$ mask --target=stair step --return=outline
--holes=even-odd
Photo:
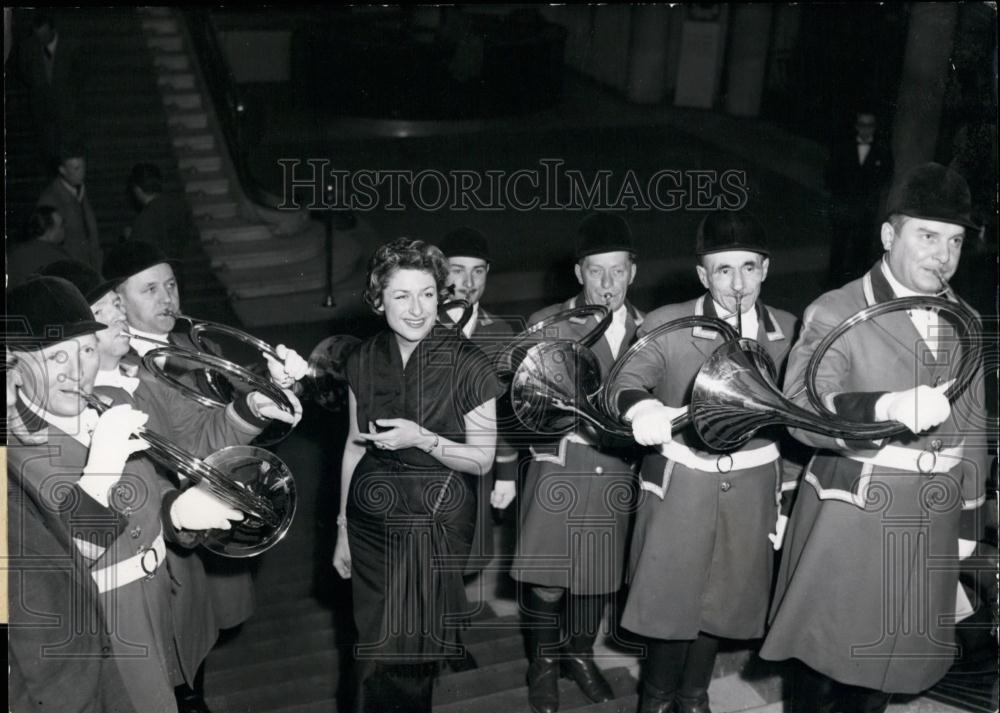
[[[260,681],[262,685],[270,685],[284,681],[290,681],[323,674],[335,676],[340,658],[337,651],[333,649],[304,655],[299,653],[294,646],[279,651],[277,657],[271,660],[218,673],[208,670],[206,677],[210,684],[206,691],[207,697],[223,696],[228,692],[243,689],[247,681]],[[281,657],[282,653],[290,654],[286,657]]]
[[[202,173],[209,173],[221,171],[223,163],[221,156],[212,150],[205,152],[191,152],[183,154],[177,158],[178,169],[183,173],[191,175]]]
[[[226,671],[243,666],[270,661],[274,658],[276,646],[273,641],[260,642],[251,640],[235,639],[214,649],[209,656],[208,664],[214,672]],[[331,627],[320,630],[298,632],[295,641],[295,652],[299,654],[312,654],[326,650],[334,649],[336,644],[334,632]]]
[[[150,33],[170,35],[168,34],[174,34],[179,32],[179,27],[177,21],[171,17],[157,17],[146,17],[141,20],[141,25],[143,30]]]
[[[195,88],[195,77],[193,73],[189,72],[161,72],[157,79],[157,83],[161,88],[168,87],[176,91],[189,90]]]
[[[506,713],[530,713],[526,681],[527,661],[523,658],[518,661],[500,665],[483,667],[459,674],[441,675],[434,692],[434,713],[461,713],[465,711],[502,711]],[[636,680],[626,667],[617,667],[601,671],[617,696],[626,696],[635,692]],[[592,705],[575,683],[566,679],[559,679],[560,711]]]
[[[168,111],[167,116],[167,123],[171,128],[178,127],[182,127],[188,129],[206,129],[208,125],[208,120],[207,113],[202,110],[195,110],[193,111]]]
[[[315,675],[241,689],[228,695],[208,698],[207,703],[211,709],[228,713],[257,713],[270,710],[287,704],[292,701],[304,703],[332,698],[335,693],[338,676],[336,670],[332,669]]]
[[[338,710],[338,703],[335,698],[331,697],[330,698],[322,699],[311,702],[273,709],[270,713],[332,713]],[[483,711],[480,713],[492,713],[494,712]]]
[[[228,220],[219,220],[207,221],[199,225],[202,239],[205,243],[230,242],[238,242],[264,240],[274,237],[269,227],[262,223],[252,223],[241,218],[236,218]]]
[[[219,269],[236,270],[277,265],[283,262],[299,262],[324,256],[325,245],[322,234],[316,236],[315,231],[304,231],[298,235],[266,240],[236,243],[223,243],[205,246],[205,250],[212,262],[213,266]]]
[[[244,624],[244,629],[251,638],[256,641],[268,641],[279,642],[288,636],[290,628],[314,630],[320,630],[331,627],[333,617],[330,611],[323,609],[311,612],[299,614],[297,619],[288,619],[271,614],[266,618],[255,616]]]
[[[182,92],[171,91],[162,93],[162,103],[167,110],[174,109],[186,110],[193,109],[200,109],[202,105],[201,94],[192,91]]]
[[[213,134],[205,131],[189,132],[175,129],[172,133],[172,143],[175,149],[195,151],[206,151],[214,149],[215,145],[215,139]]]
[[[190,66],[189,58],[185,53],[179,52],[157,52],[153,54],[153,66],[159,69],[163,69],[177,71],[184,71],[189,70]]]
[[[195,219],[200,223],[206,219],[231,219],[236,217],[238,213],[238,204],[228,196],[213,196],[206,198],[190,198],[189,202]]]
[[[331,307],[326,307],[327,289],[305,291],[284,295],[281,300],[275,300],[273,296],[259,297],[244,297],[236,293],[232,294],[231,304],[241,323],[248,328],[275,325],[287,325],[367,316],[366,308],[361,298],[363,274],[349,286],[336,286],[331,293],[335,304]]]
[[[172,53],[180,52],[184,49],[183,39],[180,35],[176,33],[170,34],[150,34],[146,36],[146,46],[151,50]]]
[[[191,197],[227,195],[230,190],[230,182],[228,177],[221,172],[207,174],[199,174],[192,176],[185,177],[184,183],[186,193]]]

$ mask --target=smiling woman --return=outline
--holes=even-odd
[[[359,710],[431,710],[432,683],[439,661],[462,658],[455,618],[467,611],[462,574],[470,550],[476,515],[475,492],[462,473],[483,476],[493,464],[496,440],[495,399],[501,391],[489,360],[477,347],[450,328],[435,328],[439,300],[447,274],[447,263],[439,248],[403,237],[378,249],[370,262],[365,301],[386,318],[387,329],[360,345],[348,360],[350,428],[342,462],[338,537],[332,563],[341,576],[352,580],[355,620],[360,637],[354,650],[359,661]]]

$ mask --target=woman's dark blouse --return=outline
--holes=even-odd
[[[357,400],[357,419],[359,431],[369,432],[369,423],[377,419],[400,418],[411,420],[430,432],[457,442],[466,442],[465,415],[503,392],[491,363],[477,346],[457,335],[454,329],[436,325],[431,333],[418,344],[404,368],[395,335],[386,329],[359,345],[348,358],[346,371],[349,384]],[[383,453],[415,467],[441,467],[439,461],[416,447]]]

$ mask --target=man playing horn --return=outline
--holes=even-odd
[[[759,435],[735,452],[710,452],[691,429],[671,432],[671,419],[685,412],[693,381],[701,366],[722,342],[718,332],[701,326],[667,333],[648,344],[629,361],[613,385],[610,401],[631,425],[636,442],[658,449],[642,458],[641,496],[631,543],[629,569],[630,589],[621,625],[646,637],[647,656],[639,710],[643,713],[705,713],[719,637],[748,640],[763,635],[771,579],[773,551],[781,546],[780,494],[794,484],[795,468],[784,468],[774,437]],[[738,328],[744,338],[756,340],[780,368],[790,348],[796,322],[792,314],[763,305],[758,298],[770,264],[764,227],[748,212],[717,211],[706,216],[697,231],[697,276],[707,292],[695,300],[664,306],[649,314],[639,330],[639,337],[666,323],[694,315],[719,316]]]
[[[599,631],[607,599],[621,587],[627,530],[634,500],[631,443],[612,441],[583,426],[551,446],[534,445],[521,500],[521,521],[517,552],[511,567],[512,577],[531,586],[524,613],[531,661],[527,675],[530,705],[535,713],[552,713],[559,709],[558,680],[561,671],[575,681],[587,697],[596,702],[611,700],[615,695],[593,661],[593,644]],[[619,215],[595,213],[585,218],[577,230],[575,275],[583,288],[582,293],[530,316],[531,325],[566,309],[587,305],[605,305],[613,314],[613,321],[600,340],[592,347],[604,376],[618,355],[630,346],[643,315],[627,301],[627,291],[636,274],[635,253],[628,224]],[[577,341],[597,325],[596,317],[564,322],[547,330],[545,336]]]
[[[970,554],[975,541],[975,511],[984,501],[989,464],[984,427],[982,374],[953,405],[944,394],[967,346],[955,339],[946,320],[926,308],[894,312],[858,325],[836,340],[820,363],[814,386],[826,406],[842,418],[860,422],[896,421],[905,425],[907,433],[879,441],[839,439],[792,429],[792,436],[817,449],[807,467],[790,522],[770,618],[770,630],[760,655],[770,660],[797,659],[806,665],[803,690],[813,696],[807,708],[812,711],[857,710],[883,712],[892,693],[916,694],[935,684],[951,666],[955,652],[953,625],[965,595],[957,595],[957,556]],[[820,297],[806,309],[802,335],[790,355],[784,393],[796,403],[809,409],[803,374],[819,342],[839,324],[865,308],[899,297],[943,294],[956,301],[946,284],[957,269],[967,230],[975,228],[968,185],[957,173],[931,162],[912,169],[890,195],[888,215],[880,230],[884,255],[866,275]]]
[[[129,241],[116,246],[107,256],[104,271],[105,278],[117,281],[116,292],[128,323],[128,351],[120,360],[127,367],[151,377],[140,358],[165,342],[191,350],[199,350],[186,332],[174,331],[180,309],[180,295],[171,260],[156,246],[142,241]],[[245,562],[218,557],[200,548],[193,551],[184,551],[174,548],[170,556],[187,559],[198,558],[202,563],[186,562],[183,567],[196,572],[203,569],[207,577],[207,590],[214,613],[214,626],[207,626],[200,635],[192,637],[185,645],[192,659],[204,659],[214,644],[220,630],[235,627],[250,618],[254,608],[254,592],[250,570]],[[295,351],[278,344],[276,352],[284,358],[283,364],[268,359],[268,370],[273,381],[286,389],[305,374],[307,365]],[[256,394],[237,399],[232,407],[239,410],[238,416],[256,428],[264,427],[276,414],[259,410],[263,403]],[[178,703],[181,709],[199,713],[207,709],[202,694],[203,670],[199,669],[192,685],[186,684],[178,688]],[[208,395],[212,394],[203,371],[191,369],[177,375],[180,381]],[[206,591],[204,586],[184,589],[184,595],[194,598]]]

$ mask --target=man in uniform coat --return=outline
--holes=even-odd
[[[633,445],[581,426],[551,446],[534,445],[520,501],[521,519],[517,550],[511,569],[511,577],[530,586],[524,614],[531,662],[527,674],[530,704],[535,713],[552,713],[558,709],[558,680],[560,673],[573,679],[594,702],[610,700],[615,695],[593,661],[592,648],[600,627],[607,599],[621,588],[627,532],[634,500]],[[628,224],[617,214],[597,213],[587,216],[577,228],[575,274],[582,287],[582,293],[530,316],[531,324],[567,309],[591,304],[606,305],[614,316],[602,337],[591,347],[599,362],[602,377],[607,374],[616,357],[627,349],[644,317],[627,300],[627,291],[636,274],[635,253]],[[564,321],[546,332],[545,336],[578,341],[598,324],[594,317]]]
[[[449,273],[447,281],[454,298],[468,301],[472,314],[462,328],[462,333],[491,358],[511,341],[514,331],[507,321],[487,311],[481,304],[490,268],[489,244],[484,235],[473,228],[461,227],[445,235],[439,246],[449,261]],[[506,509],[516,496],[517,451],[502,439],[503,423],[497,427],[498,439],[495,466],[488,475],[479,478],[475,489],[479,498],[476,528],[466,573],[475,572],[490,564],[493,558],[493,533],[491,508]],[[454,308],[442,313],[441,322],[457,324],[465,316],[461,308]],[[504,412],[510,417],[509,411],[498,409],[501,420]]]
[[[118,245],[109,255],[104,273],[107,278],[121,281],[117,291],[123,306],[131,335],[130,350],[121,361],[129,367],[138,367],[140,372],[152,376],[142,364],[141,357],[164,342],[191,350],[198,350],[186,333],[173,331],[180,308],[177,284],[170,261],[156,246],[138,241],[131,241]],[[169,556],[180,558],[199,557],[207,577],[206,583],[217,629],[233,628],[250,618],[254,608],[254,594],[252,578],[246,562],[226,559],[199,548],[194,552],[172,549]],[[285,370],[286,366],[299,379],[308,367],[294,351],[279,345],[275,350],[284,357],[285,364],[269,361],[268,369],[272,377],[284,388],[290,387],[294,380]],[[194,686],[179,691],[179,702],[182,706],[196,711],[205,708],[200,686],[204,675],[199,671]],[[212,630],[197,638],[203,658],[207,656],[216,638],[217,631]],[[202,373],[192,374],[190,370],[181,375],[181,380],[204,391],[207,387]],[[188,568],[195,571],[198,565],[191,563]],[[193,596],[194,588],[188,588],[188,595]],[[168,361],[166,370],[173,369]],[[260,411],[253,415],[259,419]]]
[[[49,588],[48,573],[23,570],[17,592],[28,597],[21,606],[16,595],[11,619],[21,625],[12,628],[12,649],[18,652],[19,675],[13,678],[27,687],[19,694],[32,702],[28,709],[58,709],[65,701],[51,700],[41,673],[48,671],[56,681],[84,667],[72,656],[77,630],[92,633],[96,621],[84,619],[95,585],[106,638],[98,655],[113,658],[129,701],[120,708],[169,713],[176,710],[171,681],[177,661],[173,646],[170,600],[171,578],[165,567],[165,542],[194,546],[201,530],[225,528],[243,516],[198,487],[181,493],[160,481],[147,460],[131,456],[148,445],[132,435],[148,418],[124,403],[99,416],[80,395],[92,393],[99,362],[96,333],[107,327],[94,319],[86,300],[72,284],[60,278],[38,276],[8,294],[8,309],[30,327],[26,338],[8,336],[8,345],[16,359],[17,405],[27,438],[17,438],[10,449],[12,476],[43,518],[52,537],[43,541],[62,540],[62,548],[73,552],[73,571],[82,568],[86,578],[61,579],[62,599]],[[63,623],[72,626],[67,639],[46,643],[37,630],[50,626],[59,610],[69,614]],[[14,551],[30,551],[40,543],[17,539],[24,533],[13,533]],[[80,681],[77,691],[55,690],[77,700],[94,682]],[[53,601],[55,612],[38,609],[41,601]],[[28,646],[14,647],[13,640],[23,637]],[[107,710],[117,710],[120,704],[109,700]],[[104,700],[105,692],[99,692],[94,700]],[[41,589],[37,602],[33,590]]]
[[[810,669],[804,690],[815,694],[808,711],[884,711],[892,693],[915,694],[933,686],[953,664],[959,556],[969,554],[976,538],[975,510],[984,502],[988,468],[981,370],[968,390],[951,405],[944,393],[967,346],[958,342],[946,318],[934,311],[918,309],[891,313],[856,326],[835,342],[821,363],[814,384],[826,407],[841,417],[863,423],[895,421],[906,426],[902,434],[879,440],[841,439],[792,429],[792,436],[817,449],[807,467],[787,529],[785,547],[770,615],[770,629],[760,655],[770,660],[798,659]],[[958,174],[937,164],[923,164],[910,171],[890,196],[887,218],[880,228],[884,256],[864,276],[818,298],[806,309],[802,334],[790,356],[784,393],[802,407],[813,410],[805,396],[804,371],[820,340],[839,324],[862,309],[899,297],[945,294],[952,302],[958,298],[944,288],[957,269],[966,232],[975,229],[968,185]]]
[[[622,626],[648,638],[640,708],[641,713],[708,712],[708,694],[719,638],[752,639],[764,634],[774,550],[780,545],[779,505],[782,492],[793,488],[797,471],[784,467],[774,436],[759,434],[740,449],[725,453],[711,452],[690,428],[672,434],[670,419],[685,412],[694,378],[705,361],[724,342],[717,331],[702,326],[665,333],[632,358],[611,387],[611,398],[639,444],[659,449],[643,458],[641,469],[641,497],[631,544],[629,571],[630,586]],[[723,318],[763,347],[780,369],[790,349],[796,321],[791,314],[765,305],[758,298],[769,268],[769,254],[764,227],[748,212],[717,211],[706,216],[697,230],[697,275],[707,292],[696,299],[662,307],[648,314],[639,331],[639,338],[666,323],[696,314]]]

